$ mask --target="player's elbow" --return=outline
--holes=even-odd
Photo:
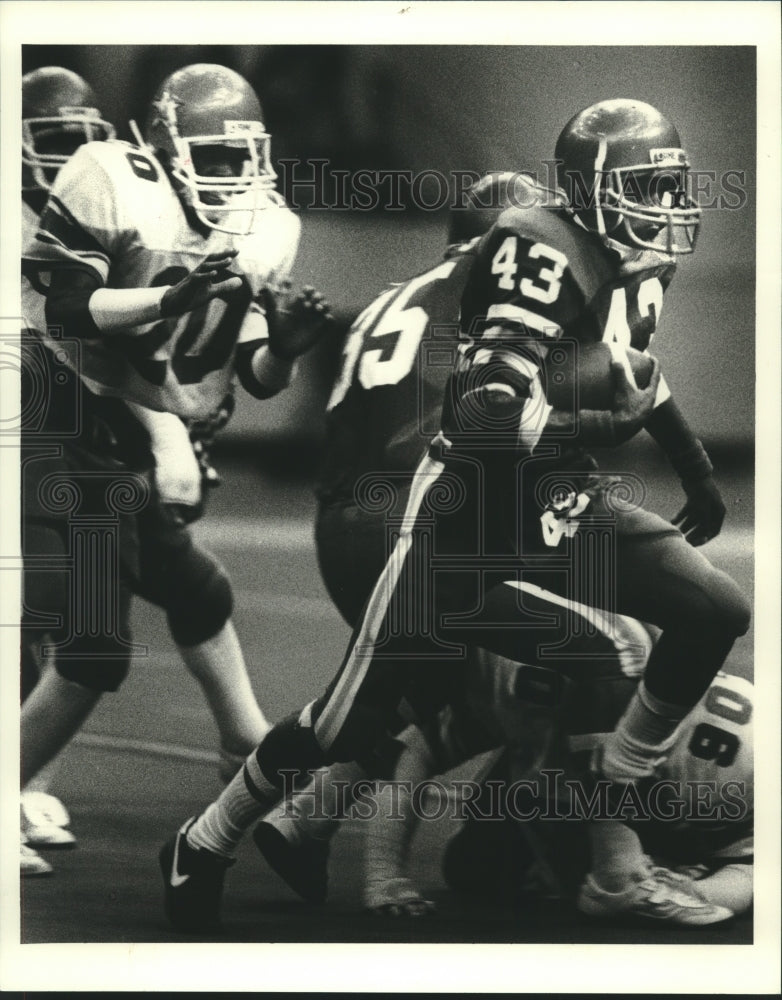
[[[98,280],[86,271],[76,268],[54,270],[45,303],[45,314],[48,327],[58,329],[65,337],[80,338],[96,338],[100,332],[89,310],[89,302],[93,293],[99,286]]]

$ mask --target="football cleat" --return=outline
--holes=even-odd
[[[420,918],[434,913],[436,909],[435,903],[424,898],[416,886],[407,877],[398,877],[365,885],[363,892],[364,908],[375,916],[398,918]]]
[[[34,847],[59,848],[57,849],[75,847],[76,839],[73,833],[67,828],[70,820],[67,810],[57,798],[44,792],[24,792],[21,797],[21,827],[26,843]]]
[[[649,874],[622,892],[609,893],[599,887],[590,873],[586,876],[577,900],[577,907],[580,912],[592,917],[602,918],[621,917],[635,917],[661,923],[669,923],[685,926],[703,926],[717,923],[730,919],[734,915],[729,909],[709,903],[689,878],[661,867],[650,867]]]
[[[33,849],[23,842],[20,845],[20,877],[37,877],[49,875],[53,872],[52,866]]]
[[[295,892],[306,901],[320,904],[326,900],[328,888],[328,871],[329,843],[323,840],[305,839],[294,845],[272,823],[261,821],[255,828],[252,835],[257,847],[269,865],[286,883]]]
[[[164,885],[164,907],[167,918],[173,927],[181,932],[194,933],[216,930],[221,926],[220,909],[223,886],[227,869],[235,863],[235,859],[227,859],[204,849],[193,849],[187,841],[186,834],[196,819],[192,816],[160,850],[159,859]]]

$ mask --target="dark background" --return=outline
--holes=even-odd
[[[695,170],[716,172],[716,193],[726,170],[744,171],[746,202],[740,209],[705,209],[697,253],[683,260],[667,299],[655,348],[672,389],[696,430],[712,447],[749,448],[754,432],[755,51],[752,47],[332,46],[159,46],[23,46],[23,72],[47,64],[63,65],[82,73],[95,88],[105,115],[116,123],[120,137],[130,139],[127,122],[132,117],[142,125],[150,97],[167,73],[193,62],[220,62],[242,73],[258,90],[271,136],[273,160],[327,158],[331,169],[436,171],[532,169],[551,157],[559,129],[580,108],[606,97],[635,97],[656,106],[676,124]],[[346,323],[390,280],[400,280],[435,261],[444,244],[448,212],[423,212],[408,204],[404,211],[323,211],[302,209],[302,243],[293,278],[313,283],[327,295],[340,322],[339,331],[303,364],[303,378],[280,398],[260,406],[243,396],[232,424],[225,433],[227,440],[319,439],[323,407]],[[283,183],[293,172],[280,170],[283,192],[295,196]],[[311,196],[300,191],[297,201],[308,202]]]

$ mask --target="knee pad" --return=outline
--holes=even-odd
[[[296,771],[300,773],[316,769],[330,762],[318,742],[311,726],[302,724],[300,711],[290,715],[273,727],[264,738],[256,753],[258,765],[268,781],[278,786],[282,785],[281,771]]]
[[[118,649],[116,656],[106,657],[105,653],[97,659],[56,660],[56,669],[63,678],[95,691],[104,692],[115,692],[120,687],[128,672],[130,664],[130,656],[128,652]]]
[[[22,626],[26,639],[33,641],[47,632],[54,634],[58,630],[66,628],[69,605],[68,571],[63,568],[54,568],[46,565],[47,558],[60,561],[66,556],[66,547],[61,533],[50,525],[32,520],[24,524],[23,545],[24,558]]]
[[[751,616],[750,606],[745,596],[733,579],[727,574],[719,570],[712,568],[705,581],[690,597],[686,606],[686,626],[697,630],[701,630],[706,634],[712,633],[736,638],[746,633],[749,627]]]
[[[144,594],[166,611],[170,630],[175,641],[182,646],[196,645],[211,639],[221,631],[232,614],[233,598],[231,583],[224,569],[212,555],[197,547],[188,538],[188,543],[172,552],[160,568],[161,572],[153,590]]]
[[[131,657],[131,632],[129,620],[131,593],[124,587],[120,591],[116,630],[95,635],[74,636],[59,656],[55,650],[55,666],[59,674],[65,679],[97,692],[114,692],[120,687],[129,670]]]
[[[724,628],[728,628],[735,637],[743,636],[748,630],[751,620],[751,606],[745,595],[732,578],[725,573],[715,570],[718,578],[716,585],[719,597],[720,619]]]

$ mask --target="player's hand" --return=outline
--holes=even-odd
[[[199,518],[202,508],[202,472],[197,458],[192,448],[182,447],[155,453],[156,465],[154,474],[156,487],[161,501],[178,523],[189,523]]]
[[[236,249],[208,255],[201,264],[191,271],[179,282],[164,293],[160,306],[161,317],[172,317],[184,315],[218,297],[224,297],[240,289],[242,285],[242,278],[228,271],[238,252]]]
[[[643,426],[653,410],[661,374],[659,362],[653,358],[653,366],[648,386],[644,389],[640,389],[629,380],[622,362],[612,362],[611,369],[614,385],[614,402],[612,410],[612,420],[615,444],[623,443],[633,437]]]
[[[724,519],[726,508],[712,476],[700,479],[681,482],[688,498],[686,503],[673,520],[673,524],[678,527],[692,546],[698,547],[719,535]]]
[[[262,301],[265,307],[269,334],[269,349],[274,356],[286,361],[292,361],[312,348],[333,322],[328,302],[312,286],[304,286],[296,296],[290,296],[291,283],[285,282],[276,295],[267,289]]]
[[[232,391],[228,391],[217,409],[204,418],[198,419],[191,419],[186,422],[192,447],[200,469],[203,486],[212,487],[220,486],[222,480],[218,472],[212,465],[210,452],[215,436],[229,421],[234,411],[235,405],[235,398]]]

